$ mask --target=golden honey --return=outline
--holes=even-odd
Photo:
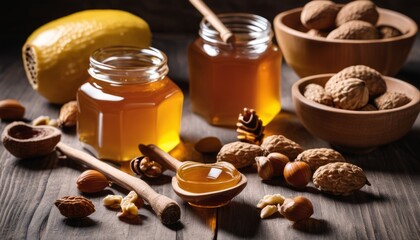
[[[229,163],[225,162],[220,162],[212,164],[207,164],[192,162],[185,162],[177,171],[176,177],[178,182],[179,187],[187,191],[195,193],[204,193],[222,190],[236,186],[241,179],[241,175],[234,166]]]
[[[278,113],[281,108],[280,100],[281,56],[279,49],[272,41],[273,34],[270,23],[264,18],[249,14],[227,14],[219,16],[222,21],[234,34],[236,40],[234,45],[226,44],[221,40],[217,31],[204,19],[200,25],[200,38],[196,39],[188,48],[188,59],[190,87],[190,96],[192,104],[192,110],[203,117],[210,123],[215,125],[232,126],[236,124],[239,114],[245,107],[255,109],[262,120],[264,125],[268,124]]]
[[[168,72],[167,59],[163,52],[153,48],[139,49],[128,47],[110,47],[97,50],[91,55],[89,72],[91,76],[86,83],[81,86],[77,94],[78,108],[78,133],[79,139],[85,146],[89,150],[99,158],[117,161],[128,161],[139,155],[138,144],[155,144],[167,152],[175,147],[180,141],[179,137],[183,98],[183,93],[174,82],[166,76]]]

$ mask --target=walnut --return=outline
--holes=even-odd
[[[374,100],[376,107],[380,110],[390,109],[399,107],[404,105],[410,102],[412,100],[405,95],[406,94],[395,92],[387,92],[382,95],[378,97]]]
[[[162,175],[163,169],[161,165],[157,162],[152,160],[149,157],[145,156],[141,156],[143,157],[138,157],[131,160],[130,165],[131,170],[138,175],[143,175],[150,178],[154,178],[158,177]]]
[[[262,121],[256,113],[254,109],[252,109],[244,108],[243,113],[240,113],[237,124],[236,123],[238,136],[237,137],[239,141],[246,142],[254,144],[260,144],[264,135],[264,127]]]
[[[374,69],[364,65],[356,65],[345,68],[330,78],[325,85],[326,92],[330,87],[330,86],[335,84],[337,82],[345,80],[351,78],[356,78],[364,81],[369,91],[369,96],[372,97],[385,93],[387,89],[385,81],[380,73]]]
[[[336,16],[340,9],[340,7],[331,1],[321,0],[323,1],[311,1],[306,4],[303,8],[300,17],[300,19],[303,25],[309,29],[316,29],[320,30],[325,29],[330,29],[335,27],[335,22]]]
[[[334,84],[329,85],[329,87],[327,91],[331,94],[335,107],[343,109],[352,110],[358,109],[364,106],[368,103],[369,97],[369,92],[364,81],[354,78],[350,78],[345,80],[339,81]]]
[[[119,209],[120,207],[121,202],[123,198],[121,195],[107,195],[103,200],[103,205],[109,208],[115,209]]]
[[[354,20],[345,23],[333,30],[328,34],[326,38],[331,40],[335,39],[364,40],[378,39],[379,38],[379,34],[375,26],[365,21]]]
[[[217,162],[224,161],[229,162],[237,168],[241,168],[246,167],[252,165],[255,161],[255,157],[264,155],[264,150],[260,146],[253,144],[242,142],[233,142],[224,145],[221,149],[217,155]]]
[[[349,163],[343,162],[335,162],[322,166],[317,169],[313,175],[313,181],[314,185],[322,191],[335,195],[341,195],[346,196],[351,194],[355,191],[360,189],[365,185],[370,185],[370,184],[361,168],[355,165]]]
[[[135,191],[130,191],[128,195],[121,200],[121,204],[120,204],[122,212],[119,213],[118,216],[119,217],[133,218],[138,216],[138,208],[135,204],[136,200],[137,200],[138,196]]]
[[[381,26],[377,26],[377,28],[381,38],[383,39],[397,37],[402,35],[402,32],[398,29],[392,26],[386,25],[379,25]]]
[[[303,148],[298,144],[282,135],[271,135],[263,140],[263,142],[261,146],[264,150],[270,153],[275,152],[281,153],[287,156],[291,161],[295,159],[302,151],[303,153]]]
[[[348,3],[344,6],[341,9],[338,13],[336,17],[336,26],[340,26],[350,21],[355,20],[359,20],[367,22],[373,25],[375,25],[379,17],[379,12],[378,12],[375,4],[371,1],[355,1]]]
[[[333,106],[333,103],[331,95],[327,92],[325,90],[322,86],[317,84],[311,83],[306,86],[304,92],[304,96],[308,99],[321,104],[329,106]]]
[[[297,157],[295,161],[302,161],[308,163],[308,164],[313,172],[314,171],[320,167],[329,163],[336,162],[346,162],[346,161],[342,155],[338,152],[332,149],[326,148],[316,148],[314,149],[309,149],[304,151],[300,154]]]

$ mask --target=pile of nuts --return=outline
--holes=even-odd
[[[343,6],[334,3],[334,2],[327,0],[320,0],[316,1],[311,1],[304,6],[300,16],[301,23],[307,28],[310,29],[307,33],[316,37],[324,37],[328,39],[345,39],[362,40],[390,38],[402,35],[401,31],[395,27],[387,25],[382,25],[376,26],[379,17],[379,13],[376,6],[372,1],[366,0],[353,1]]]
[[[381,74],[376,70],[364,65],[356,65],[345,68],[331,77],[325,84],[325,88],[318,84],[312,83],[305,86],[303,95],[308,99],[321,104],[337,108],[349,110],[372,111],[389,109],[399,107],[408,103],[412,100],[403,93],[387,91],[386,83]]]
[[[333,149],[323,148],[318,148],[305,150],[297,143],[289,139],[282,135],[271,135],[264,139],[261,146],[242,142],[234,142],[224,145],[217,155],[217,161],[226,161],[231,163],[237,168],[241,168],[249,166],[256,163],[258,174],[263,180],[268,180],[277,176],[283,176],[286,182],[291,186],[298,188],[305,188],[312,179],[315,186],[324,192],[336,195],[349,195],[363,187],[365,184],[370,185],[362,169],[357,166],[347,162],[341,154]]]
[[[107,195],[103,200],[103,205],[111,209],[121,209],[121,212],[117,213],[119,218],[133,219],[138,217],[138,211],[144,204],[143,199],[138,197],[135,191],[130,191],[126,197],[123,197],[119,195]],[[73,218],[77,219],[86,217],[95,212],[95,206],[91,201],[82,196],[66,196],[55,201],[55,204],[62,215],[68,218]],[[96,193],[105,189],[110,183],[105,175],[95,170],[86,170],[77,178],[76,185],[79,190],[84,193]]]

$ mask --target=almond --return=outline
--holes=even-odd
[[[17,120],[22,119],[25,113],[25,107],[18,101],[14,99],[5,99],[0,101],[0,119],[9,120]]]

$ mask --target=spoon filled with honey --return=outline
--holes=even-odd
[[[139,148],[142,154],[150,158],[159,163],[168,169],[172,170],[177,173],[172,179],[172,186],[175,193],[182,199],[186,201],[193,206],[205,208],[215,208],[223,206],[227,204],[245,188],[247,184],[247,178],[242,174],[231,164],[227,162],[220,162],[209,164],[200,163],[191,161],[182,162],[176,159],[155,145],[152,144],[148,145],[139,144]]]

